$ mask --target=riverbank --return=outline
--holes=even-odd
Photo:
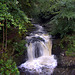
[[[60,39],[54,39],[53,42],[53,50],[52,51],[55,56],[56,54],[56,59],[58,60],[58,64],[54,71],[55,72],[51,75],[75,75],[75,57],[73,56],[68,56],[65,54],[65,50],[62,50],[60,46],[59,45]]]

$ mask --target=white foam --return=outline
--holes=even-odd
[[[45,67],[50,69],[51,72],[53,72],[55,67],[57,66],[57,60],[54,59],[54,55],[50,55],[52,56],[42,56],[31,61],[27,61],[24,63],[20,65],[20,68],[24,67],[25,68],[34,70],[32,69],[34,69],[38,72],[42,72],[41,68],[45,66]]]

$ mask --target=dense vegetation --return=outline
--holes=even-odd
[[[17,68],[15,61],[13,59],[18,56],[23,54],[23,53],[26,48],[27,47],[24,47],[26,43],[25,39],[24,41],[24,37],[25,37],[27,32],[29,31],[27,30],[31,30],[32,26],[31,22],[29,21],[30,19],[28,18],[34,18],[36,21],[41,22],[46,24],[51,25],[51,32],[49,32],[51,35],[58,36],[56,35],[60,36],[61,42],[60,40],[60,45],[65,51],[66,55],[71,56],[75,56],[75,0],[0,0],[0,74],[3,75],[18,75],[20,74]]]
[[[75,56],[75,38],[74,40],[75,36],[75,1],[73,0],[42,0],[44,1],[40,0],[39,0],[37,5],[35,9],[33,10],[38,12],[34,12],[34,16],[33,14],[34,19],[35,17],[39,20],[37,21],[41,21],[44,22],[47,26],[47,24],[52,26],[50,26],[51,28],[50,27],[51,31],[52,32],[48,32],[51,34],[55,36],[59,36],[61,39],[60,45],[61,44],[60,46],[64,49],[66,49],[65,53],[67,54],[65,55],[74,56]],[[67,46],[64,46],[64,42],[65,44]]]
[[[28,17],[27,16],[20,8],[21,6],[17,0],[0,0],[0,60],[1,58],[0,63],[0,74],[3,75],[19,75],[19,72],[17,68],[16,64],[13,60],[14,57],[17,56],[22,55],[24,51],[26,48],[24,47],[25,43],[24,39],[23,41],[23,36],[26,36],[26,34],[28,26],[32,27],[30,26],[32,26],[30,22]]]

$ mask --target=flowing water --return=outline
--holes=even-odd
[[[35,30],[37,31],[35,31],[28,36],[26,38],[27,42],[26,47],[27,47],[28,59],[27,61],[19,66],[19,68],[23,69],[24,72],[28,72],[31,74],[25,74],[28,75],[51,75],[53,73],[54,69],[57,65],[57,60],[53,57],[55,56],[51,54],[52,46],[52,44],[51,35],[48,35],[44,30],[42,26],[38,25],[34,25],[37,29]]]

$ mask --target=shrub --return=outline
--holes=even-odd
[[[67,35],[69,36],[65,36],[61,41],[61,45],[60,45],[63,49],[67,50],[65,51],[66,55],[71,56],[75,56],[75,42],[74,38],[75,40],[75,35]],[[64,43],[65,43],[65,44],[64,45]]]
[[[9,58],[7,53],[2,53],[2,56],[0,62],[0,74],[3,75],[20,75],[20,74],[17,67],[15,62],[13,62],[13,60]]]

